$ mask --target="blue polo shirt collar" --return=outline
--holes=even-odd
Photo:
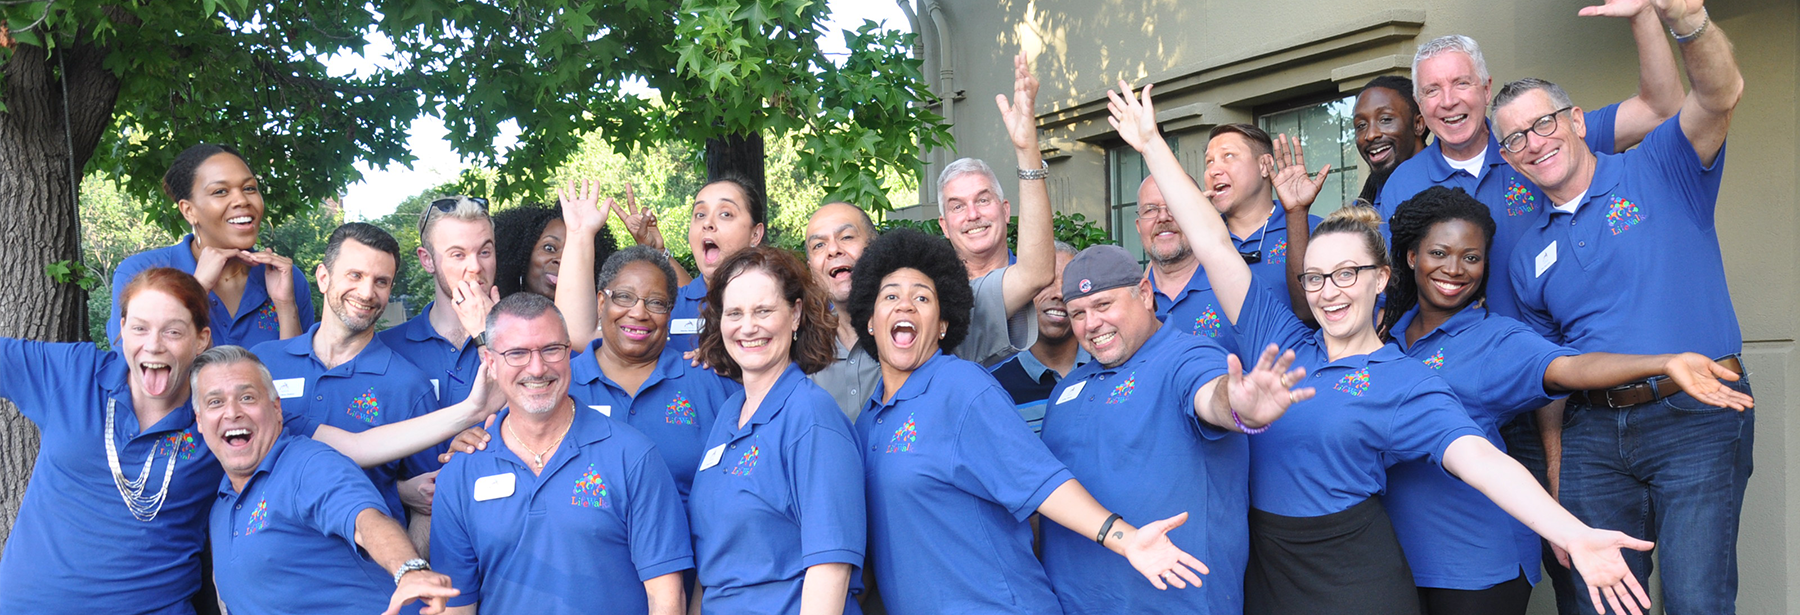
[[[251,477],[245,484],[244,491],[248,491],[252,485],[261,477],[270,473],[277,462],[281,454],[292,440],[300,436],[283,434],[278,436],[258,465]],[[230,475],[227,474],[221,478],[219,489],[219,497],[224,498],[237,497],[241,492],[233,488]]]
[[[1370,353],[1354,355],[1326,363],[1314,371],[1321,372],[1327,369],[1345,368],[1352,369],[1361,369],[1373,363],[1381,363],[1408,358],[1397,343],[1389,343]],[[1321,360],[1328,360],[1327,346],[1322,327],[1312,334]]]
[[[591,384],[599,382],[613,389],[624,392],[623,388],[604,374],[603,370],[599,367],[597,355],[604,344],[604,338],[596,338],[578,355],[587,358],[572,364],[571,380],[576,384]],[[665,345],[651,373],[639,388],[640,393],[647,391],[658,383],[672,378],[671,374],[679,374],[680,368],[679,361],[683,361],[682,352]],[[632,394],[627,398],[636,398]]]
[[[372,335],[366,346],[354,357],[347,362],[351,372],[358,374],[385,375],[393,357],[392,351],[381,341],[379,336]],[[323,363],[313,354],[313,339],[321,325],[316,323],[306,332],[287,341],[281,345],[282,351],[296,357],[306,357],[322,367]]]
[[[1548,227],[1552,218],[1559,216],[1580,215],[1591,209],[1604,210],[1604,208],[1589,207],[1588,204],[1605,198],[1615,190],[1623,178],[1624,170],[1616,156],[1601,155],[1597,157],[1595,171],[1581,204],[1573,214],[1553,207],[1545,207],[1548,215],[1538,217],[1536,228],[1540,229]]]
[[[119,400],[115,419],[119,432],[134,440],[147,434],[157,434],[185,430],[194,425],[196,419],[191,402],[184,402],[147,429],[139,425],[129,388],[129,371],[128,362],[121,351],[114,350],[117,360],[103,362],[95,378],[95,384],[104,392],[103,397]]]
[[[564,465],[581,456],[581,449],[605,440],[612,435],[611,421],[597,412],[586,410],[576,403],[572,409],[573,417],[563,442],[538,476],[545,477],[552,475]],[[496,453],[497,458],[524,468],[530,467],[506,445],[487,449]],[[499,430],[512,411],[507,406],[496,414],[495,429]]]
[[[1187,295],[1198,292],[1203,292],[1211,290],[1209,278],[1196,262],[1195,268],[1186,285],[1181,292],[1179,296],[1183,298]],[[1174,299],[1170,299],[1159,290],[1155,268],[1153,264],[1149,269],[1149,276],[1154,296],[1159,303],[1166,301],[1178,301]]]
[[[1035,357],[1028,349],[1016,355],[1022,368],[1033,381],[1041,382],[1044,373],[1052,370]],[[1083,349],[1077,348],[1077,353],[1074,364],[1071,368],[1071,373],[1077,368],[1091,361],[1092,357]]]
[[[800,381],[807,379],[797,363],[791,362],[771,388],[748,423],[733,436],[734,440],[752,432],[750,427],[769,423],[781,408],[785,407],[788,398],[792,395]],[[721,419],[736,424],[736,417],[729,417],[721,415]]]
[[[707,293],[707,286],[704,277],[696,277],[688,284],[681,287],[678,293],[681,298],[696,301],[704,301]]]
[[[1286,230],[1286,215],[1279,199],[1271,201],[1272,209],[1269,219],[1265,222],[1266,226],[1250,233],[1248,237],[1240,238],[1234,233],[1229,233],[1235,246],[1241,250],[1250,242],[1255,241],[1260,245],[1261,238],[1268,233]]]
[[[435,304],[435,301],[426,305],[420,315],[409,320],[400,326],[404,336],[410,342],[423,342],[434,338],[458,347],[458,342],[453,342],[442,336],[430,323],[429,316]]]
[[[1118,365],[1109,367],[1097,361],[1092,361],[1073,370],[1064,379],[1085,379],[1088,375],[1111,374],[1133,368],[1150,357],[1159,355],[1155,350],[1172,342],[1174,335],[1190,335],[1174,327],[1163,325],[1133,354]]]
[[[1449,165],[1445,160],[1440,141],[1434,141],[1414,157],[1424,157],[1427,167],[1429,176],[1434,183],[1441,184],[1446,182],[1459,170]],[[1498,140],[1494,133],[1491,121],[1483,121],[1487,128],[1487,143],[1484,164],[1490,172],[1496,167],[1507,163],[1502,157]],[[1484,172],[1483,179],[1488,174]]]
[[[1416,343],[1423,343],[1440,334],[1453,337],[1474,327],[1488,316],[1488,311],[1479,303],[1473,303],[1460,310],[1440,326],[1420,338]],[[1411,347],[1406,342],[1404,331],[1420,313],[1420,308],[1416,306],[1399,317],[1392,329],[1394,346],[1403,352]]]
[[[928,389],[933,377],[943,363],[950,358],[940,350],[934,352],[933,356],[913,371],[892,398],[885,403],[880,400],[880,392],[884,386],[876,386],[877,393],[871,398],[872,407],[865,411],[881,412],[904,401],[916,398]],[[1029,355],[1028,351],[1019,355]]]

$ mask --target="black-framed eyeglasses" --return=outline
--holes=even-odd
[[[1556,116],[1562,113],[1572,110],[1573,106],[1566,106],[1536,119],[1529,128],[1529,132],[1534,133],[1542,137],[1550,137],[1555,133],[1558,123]],[[1505,136],[1500,141],[1501,147],[1510,153],[1517,153],[1523,150],[1527,142],[1526,130],[1521,130]]]
[[[521,348],[498,352],[508,366],[521,367],[528,365],[533,354],[540,356],[544,363],[561,363],[569,358],[570,345],[557,343],[548,345],[537,349]]]
[[[1315,273],[1303,273],[1296,277],[1306,292],[1314,292],[1323,289],[1325,280],[1329,277],[1337,288],[1347,288],[1353,286],[1357,281],[1362,270],[1378,269],[1379,265],[1362,265],[1341,268],[1327,274]]]
[[[627,309],[634,307],[638,302],[642,301],[648,311],[655,314],[668,314],[672,311],[673,305],[669,299],[658,297],[641,296],[626,290],[617,290],[605,289],[601,291],[607,296],[610,303],[617,307]]]

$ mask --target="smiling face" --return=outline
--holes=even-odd
[[[1146,177],[1138,190],[1138,207],[1140,214],[1135,223],[1141,241],[1151,261],[1164,266],[1185,262],[1191,257],[1192,251],[1178,225],[1167,210],[1167,202],[1153,178]],[[1158,213],[1148,216],[1141,215],[1145,212],[1154,210]]]
[[[1481,79],[1470,55],[1457,51],[1447,51],[1420,62],[1414,76],[1419,103],[1426,125],[1447,150],[1457,151],[1467,149],[1484,148],[1487,135],[1484,110],[1489,99],[1491,79]]]
[[[1372,173],[1387,173],[1415,154],[1420,146],[1425,126],[1422,117],[1414,112],[1402,94],[1386,87],[1368,87],[1357,96],[1353,119],[1357,148]]]
[[[1055,257],[1055,276],[1052,283],[1037,294],[1034,298],[1034,307],[1037,311],[1039,340],[1055,344],[1067,341],[1072,334],[1067,307],[1062,296],[1063,272],[1074,256],[1057,250]]]
[[[391,255],[363,244],[353,239],[344,240],[330,270],[322,263],[314,273],[330,313],[353,335],[360,334],[371,329],[386,307],[392,288],[396,265]]]
[[[1011,217],[1010,202],[1000,197],[998,191],[985,175],[978,173],[965,173],[944,184],[941,194],[943,201],[943,210],[939,219],[940,226],[960,257],[968,260],[971,255],[984,257],[1006,249],[1006,226]]]
[[[1483,231],[1473,223],[1459,219],[1450,219],[1435,223],[1421,240],[1418,249],[1408,254],[1408,263],[1413,268],[1420,303],[1441,311],[1452,312],[1459,310],[1470,303],[1485,273],[1486,240]]]
[[[1210,191],[1212,203],[1219,212],[1228,215],[1255,206],[1266,210],[1272,206],[1267,183],[1271,173],[1272,155],[1263,153],[1245,136],[1235,133],[1224,133],[1210,140],[1205,155],[1204,189]]]
[[[631,362],[648,361],[660,356],[666,342],[670,314],[649,311],[646,301],[659,301],[666,305],[673,305],[673,291],[667,287],[665,277],[661,270],[649,263],[638,261],[625,265],[605,290],[617,295],[628,293],[642,299],[629,308],[617,306],[603,294],[600,301],[603,348]]]
[[[795,334],[801,325],[799,301],[786,302],[780,282],[762,269],[750,269],[729,281],[722,294],[721,332],[727,352],[746,376],[784,369],[790,360],[790,348]]]
[[[1147,280],[1138,285],[1115,288],[1095,293],[1067,302],[1073,331],[1081,347],[1102,364],[1109,367],[1115,366],[1130,358],[1158,330],[1159,324],[1155,317],[1153,298]]]
[[[760,244],[764,233],[763,225],[755,222],[750,212],[748,197],[736,184],[728,182],[715,182],[702,188],[695,198],[688,233],[688,242],[703,277],[709,280],[719,264],[726,258],[742,249]]]
[[[533,247],[529,266],[524,283],[525,290],[542,296],[554,298],[557,279],[566,233],[566,225],[561,219],[552,219],[545,227]]]
[[[255,363],[247,360],[208,365],[196,376],[195,401],[196,420],[207,446],[239,488],[258,468],[269,451],[282,434],[283,423],[279,400],[269,388],[262,371]]]
[[[805,245],[808,268],[821,286],[827,290],[834,304],[844,305],[848,300],[854,266],[864,250],[873,239],[872,230],[865,227],[862,215],[852,206],[842,203],[830,203],[815,211],[807,225]]]
[[[936,289],[931,278],[916,269],[902,268],[884,277],[878,290],[869,323],[884,371],[893,370],[898,373],[910,373],[925,363],[939,348],[939,341],[948,328],[947,322],[942,319]]]
[[[1373,316],[1377,296],[1386,286],[1388,270],[1384,268],[1359,272],[1354,283],[1346,288],[1340,287],[1331,278],[1332,273],[1341,269],[1375,264],[1375,258],[1369,251],[1364,239],[1357,234],[1339,232],[1314,236],[1305,255],[1304,272],[1326,275],[1322,288],[1305,293],[1313,314],[1329,338],[1349,339],[1373,327]]]
[[[1548,137],[1536,134],[1531,129],[1536,120],[1560,110],[1543,89],[1534,89],[1519,96],[1495,111],[1495,127],[1502,138],[1523,131],[1526,145],[1517,153],[1501,149],[1503,158],[1535,184],[1551,194],[1578,191],[1582,189],[1564,190],[1580,178],[1582,166],[1593,164],[1593,155],[1586,145],[1584,116],[1579,108],[1554,115],[1555,129]]]
[[[495,378],[511,409],[541,416],[558,408],[567,397],[571,371],[565,349],[561,360],[545,361],[542,352],[534,352],[553,345],[569,346],[570,341],[564,325],[554,312],[547,311],[535,318],[526,319],[504,314],[498,317],[493,329],[489,331],[490,340],[483,353],[493,366]],[[525,366],[511,366],[501,354],[520,349],[532,350]]]
[[[190,198],[178,202],[178,208],[202,245],[216,248],[247,250],[256,244],[259,224],[264,214],[264,204],[257,178],[240,158],[230,153],[219,153],[208,158],[195,169],[193,190]]]
[[[439,293],[446,299],[452,296],[451,287],[465,280],[476,280],[484,293],[492,285],[497,267],[493,226],[487,219],[470,221],[444,217],[437,219],[429,230],[429,241],[417,250],[422,268],[433,275]]]
[[[120,349],[129,366],[129,382],[135,394],[178,404],[188,398],[188,371],[197,356],[210,346],[210,330],[196,327],[192,313],[173,295],[152,288],[140,291],[130,297],[122,318],[120,333]]]

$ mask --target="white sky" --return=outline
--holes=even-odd
[[[426,189],[455,179],[466,166],[452,150],[446,138],[448,132],[439,118],[425,117],[414,122],[409,131],[409,149],[418,159],[410,169],[396,163],[384,171],[358,162],[365,179],[349,186],[342,200],[348,220],[366,220],[389,214],[403,200]],[[839,30],[854,29],[866,19],[875,21],[890,29],[910,30],[910,26],[895,0],[828,0],[832,15],[825,24],[826,34],[820,44],[829,57],[839,57],[846,52]],[[352,72],[373,65],[392,48],[384,40],[373,40],[364,57],[337,57],[326,64],[335,71]],[[498,148],[503,150],[513,145],[519,131],[509,121],[503,128]]]

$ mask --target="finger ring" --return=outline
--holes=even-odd
[[[1296,393],[1292,391],[1288,391],[1289,404],[1296,403],[1297,399]]]
[[[454,300],[454,303],[458,305],[462,304],[464,302],[464,298],[458,298]]]

